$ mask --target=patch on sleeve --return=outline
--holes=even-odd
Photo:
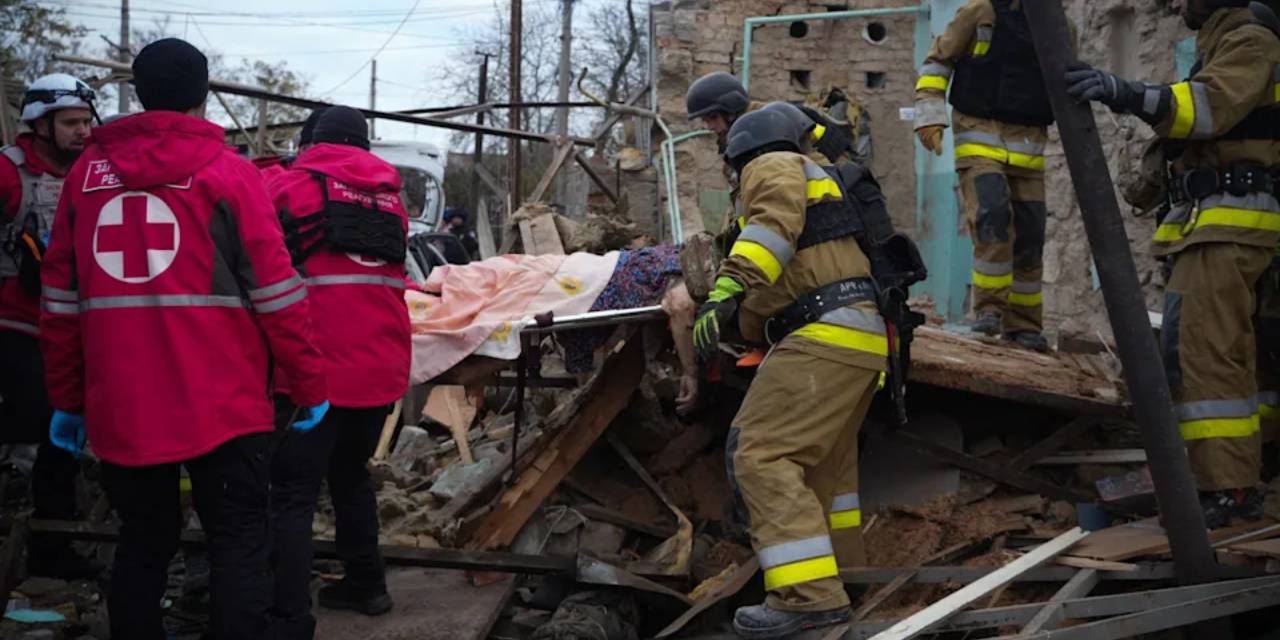
[[[115,172],[109,161],[104,159],[90,162],[86,173],[85,181],[82,191],[86,193],[101,190],[125,188],[123,182]]]

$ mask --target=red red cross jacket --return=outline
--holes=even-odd
[[[408,385],[411,350],[410,325],[404,296],[405,272],[403,262],[390,262],[322,246],[306,258],[299,268],[310,292],[312,320],[318,345],[327,363],[331,403],[335,406],[357,408],[388,404],[403,396]],[[399,216],[403,233],[407,234],[407,215],[400,198],[401,179],[395,167],[367,151],[352,146],[321,143],[307,149],[283,172],[267,183],[280,216],[303,220],[320,214],[334,203],[355,205],[373,215],[383,212]],[[279,376],[280,389],[287,389],[293,378],[287,374]]]
[[[0,330],[14,330],[36,335],[39,315],[39,298],[26,292],[16,277],[0,278]],[[24,179],[17,168],[8,157],[0,158],[0,223],[22,218],[27,212],[21,210],[25,195],[29,201],[35,194],[24,194]],[[14,146],[22,152],[26,170],[32,174],[48,176],[47,181],[51,183],[62,178],[62,174],[45,163],[34,150],[34,134],[24,133],[17,138]]]
[[[323,364],[313,342],[306,289],[291,264],[281,228],[257,169],[224,146],[222,129],[206,121],[172,112],[144,112],[95,128],[91,142],[66,179],[42,273],[41,337],[50,397],[55,408],[85,416],[89,441],[100,458],[117,465],[144,466],[199,457],[234,437],[273,429],[273,411],[269,389],[273,360],[295,380],[293,399],[298,405],[313,406],[328,398]]]

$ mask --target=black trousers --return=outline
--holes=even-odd
[[[0,329],[0,395],[3,399],[0,410],[0,443],[39,443],[31,483],[36,518],[71,519],[76,518],[76,481],[80,468],[78,461],[70,454],[49,444],[49,426],[53,411],[45,387],[44,368],[37,338],[18,331]],[[55,553],[67,548],[69,542],[38,536],[32,536],[32,553]]]
[[[273,637],[270,615],[272,583],[269,561],[269,486],[271,433],[236,437],[203,456],[182,462],[190,477],[194,505],[207,538],[210,567],[211,636],[218,640],[255,640]],[[103,462],[102,481],[110,501],[122,521],[120,540],[115,554],[108,599],[111,637],[144,640],[164,640],[160,603],[166,589],[170,561],[178,549],[182,524],[179,500],[179,463],[139,467],[124,467]]]
[[[375,450],[390,405],[371,408],[332,407],[322,422],[308,433],[285,432],[272,460],[272,479],[273,565],[276,581],[273,615],[278,621],[278,638],[312,638],[315,622],[311,612],[310,587],[313,556],[312,525],[322,480],[327,480],[336,518],[336,548],[345,570],[345,583],[360,591],[385,592],[385,572],[378,546],[379,529],[376,494],[366,465]],[[293,413],[293,406],[285,399],[277,399],[277,419],[283,424]]]

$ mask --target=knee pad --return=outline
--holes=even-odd
[[[989,173],[977,176],[974,180],[974,186],[977,199],[976,229],[978,237],[977,241],[983,243],[1009,242],[1009,227],[1011,220],[1011,194],[1009,185],[1005,175],[998,173]]]

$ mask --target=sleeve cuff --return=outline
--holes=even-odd
[[[930,126],[935,126],[940,125],[944,127],[948,125],[948,116],[946,103],[940,99],[918,100],[915,105],[915,113],[914,128],[918,129]]]

